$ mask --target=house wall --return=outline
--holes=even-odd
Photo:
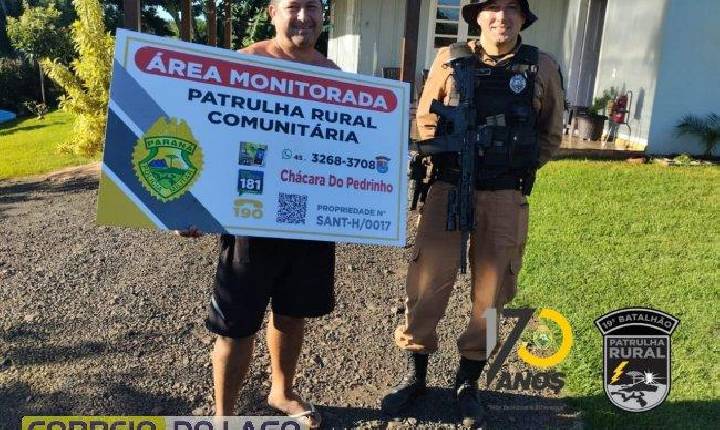
[[[402,60],[402,47],[405,25],[405,0],[400,0],[333,0],[332,20],[333,24],[328,44],[328,55],[343,71],[378,76],[382,76],[382,67],[400,67]],[[426,61],[425,43],[427,39],[429,12],[431,0],[422,0],[419,21],[417,63],[415,74],[416,82],[420,82]]]
[[[571,46],[567,46],[565,42],[565,31],[569,18],[569,12],[570,0],[529,0],[530,7],[534,14],[538,16],[538,21],[521,33],[524,43],[537,46],[542,50],[550,54],[557,60],[561,67],[563,72],[563,76],[567,77],[569,69],[571,53]]]
[[[428,59],[426,46],[428,38],[429,24],[429,18],[430,8],[432,0],[422,0],[419,21],[418,46],[416,72],[416,82],[420,83],[422,80],[423,69],[428,69],[432,63],[433,59]]]
[[[328,57],[332,59],[345,71],[369,75],[382,76],[382,67],[399,67],[401,62],[401,52],[405,18],[405,0],[335,0],[333,8],[333,26],[328,46]]]
[[[360,6],[356,13],[356,28],[361,37],[358,67],[357,73],[370,75],[381,76],[383,67],[400,67],[402,60],[402,42],[404,33],[405,11],[405,1],[399,0],[359,0]]]
[[[337,0],[333,2],[331,22],[333,23],[330,33],[328,43],[328,58],[332,59],[343,71],[350,72],[356,72],[358,67],[358,52],[360,40],[360,35],[354,31],[355,13],[356,0]]]
[[[720,15],[720,0],[669,0],[662,38],[662,53],[654,101],[652,107],[653,115],[648,152],[652,154],[672,154],[686,152],[694,155],[703,153],[702,146],[694,137],[674,137],[674,126],[682,116],[689,113],[704,116],[712,112],[720,114],[720,48],[720,28],[716,20]],[[720,147],[713,153],[720,156]]]
[[[572,45],[565,41],[565,29],[569,16],[569,6],[571,2],[580,0],[529,0],[531,8],[535,14],[539,16],[539,20],[529,28],[522,33],[523,42],[540,47],[544,51],[554,56],[562,68],[563,73],[566,77],[570,62]],[[428,28],[430,12],[437,5],[437,0],[423,0],[421,9],[419,43],[421,45],[418,50],[418,64],[422,64],[424,68],[429,68],[432,63],[433,58],[428,58],[426,48],[428,43],[432,43],[432,39],[429,39]]]
[[[602,95],[604,90],[614,87],[622,91],[629,90],[633,92],[634,99],[631,107],[630,122],[632,133],[628,134],[626,126],[621,128],[619,137],[641,144],[647,144],[650,133],[651,120],[655,103],[663,40],[663,27],[667,3],[675,0],[608,0],[597,75],[595,83],[595,96]],[[697,1],[679,0],[685,4],[693,4]],[[691,20],[693,28],[695,23]]]
[[[328,46],[328,56],[336,62],[344,71],[371,75],[382,76],[382,67],[399,67],[402,60],[402,44],[404,33],[406,0],[334,0],[333,5],[333,25]],[[540,17],[539,21],[523,33],[523,40],[527,43],[536,45],[556,58],[561,66],[565,77],[568,76],[573,41],[567,40],[566,27],[571,2],[580,0],[530,0],[533,11]],[[417,83],[421,81],[423,69],[428,68],[434,58],[427,58],[427,50],[430,10],[435,5],[437,0],[422,0],[419,21],[417,63],[415,74]]]
[[[715,21],[720,14],[720,0],[608,0],[594,91],[596,97],[612,86],[622,91],[632,90],[634,96],[629,119],[632,133],[625,126],[620,129],[620,138],[648,146],[647,151],[652,154],[688,152],[698,154],[702,152],[701,145],[689,137],[678,138],[674,136],[674,125],[680,117],[688,113],[703,115],[712,112],[720,113],[720,75],[714,72],[720,69],[720,28]],[[345,71],[380,76],[384,66],[399,66],[401,61],[405,0],[334,0],[334,25],[328,47],[330,57]],[[530,0],[532,9],[541,19],[522,34],[526,43],[537,45],[554,56],[561,64],[567,84],[576,78],[580,70],[580,42],[585,30],[589,0]],[[419,25],[416,82],[420,82],[422,71],[433,59],[426,58],[429,12],[436,0],[423,0]]]

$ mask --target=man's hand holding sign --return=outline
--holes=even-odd
[[[405,199],[404,163],[407,158],[409,86],[405,83],[343,73],[314,48],[323,23],[321,0],[272,0],[268,9],[277,33],[273,39],[249,46],[238,53],[125,31],[118,31],[98,206],[99,224],[177,230],[182,237],[199,237],[203,232],[221,233],[219,262],[207,322],[208,329],[219,335],[212,355],[217,415],[232,415],[240,387],[250,365],[256,332],[260,329],[266,307],[271,301],[272,313],[267,332],[272,369],[269,405],[316,428],[322,421],[317,411],[293,391],[295,370],[302,344],[305,319],[329,314],[334,306],[334,241],[403,246],[405,239]]]

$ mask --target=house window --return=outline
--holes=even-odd
[[[470,2],[470,0],[433,0],[430,17],[431,41],[430,47],[434,50],[455,43],[479,38],[479,30],[469,27],[462,18],[461,11],[462,7]]]
[[[436,55],[439,48],[444,47],[457,42],[463,42],[475,39],[479,39],[479,29],[469,27],[465,22],[461,14],[462,7],[472,2],[469,0],[429,0],[430,6],[426,52],[426,62],[425,67],[429,68]]]

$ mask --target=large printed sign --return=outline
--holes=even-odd
[[[405,243],[406,180],[404,164],[407,158],[409,86],[405,83],[192,44],[118,29],[97,213],[98,224],[165,229],[184,229],[193,225],[206,232],[224,232],[239,235],[366,243],[401,246]]]

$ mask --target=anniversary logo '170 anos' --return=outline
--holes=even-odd
[[[671,350],[670,337],[679,323],[678,319],[666,313],[656,310],[640,308],[616,310],[594,321],[604,336],[604,385],[606,393],[612,403],[625,411],[634,412],[642,412],[647,411],[661,404],[669,393],[671,385]]]

